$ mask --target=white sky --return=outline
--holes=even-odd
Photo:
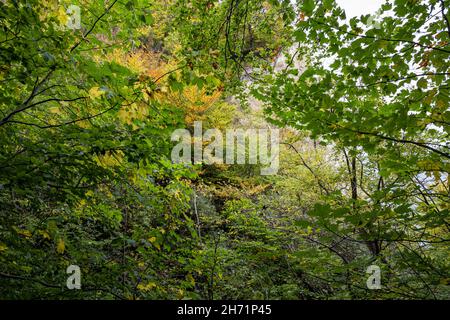
[[[365,14],[372,14],[376,12],[386,0],[336,0],[339,6],[344,9],[346,13],[347,19]]]

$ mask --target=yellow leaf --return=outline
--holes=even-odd
[[[178,289],[178,299],[182,299],[184,296],[184,290],[182,289]]]
[[[27,238],[30,238],[32,235],[30,231],[28,230],[18,230],[17,232],[21,235]]]
[[[122,164],[123,160],[124,154],[121,150],[118,150],[113,153],[109,151],[104,154],[105,155],[100,155],[96,157],[96,162],[101,166],[105,168],[110,167],[119,166]]]
[[[52,113],[55,114],[60,114],[61,112],[60,108],[58,107],[52,107],[48,110]]]
[[[155,237],[151,237],[147,239],[154,245],[157,250],[160,250],[161,248],[158,242],[157,243],[157,238]]]
[[[150,282],[146,284],[142,284],[142,283],[137,286],[138,289],[142,291],[149,291],[153,288],[157,286],[156,285],[154,282]]]
[[[66,12],[63,7],[60,7],[56,16],[58,20],[62,25],[66,25],[68,21],[68,16]]]
[[[92,87],[89,91],[89,95],[91,98],[92,99],[96,99],[105,93],[105,92],[100,90],[99,87]]]
[[[45,230],[41,230],[40,229],[39,234],[41,234],[44,239],[49,239],[50,241],[50,236],[48,232]]]
[[[5,251],[7,250],[7,246],[5,244],[1,243],[0,244],[0,252]]]
[[[78,126],[82,128],[90,128],[91,126],[89,121],[88,120],[85,120],[77,122]]]
[[[192,275],[192,274],[189,273],[186,277],[186,280],[190,282],[193,287],[195,284],[195,280]]]
[[[124,108],[123,108],[119,110],[118,115],[119,119],[123,122],[129,124],[131,124],[132,123],[130,113]]]
[[[65,249],[65,244],[63,239],[61,239],[63,238],[59,239],[57,246],[57,252],[60,254],[64,253]]]

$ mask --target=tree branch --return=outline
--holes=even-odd
[[[445,19],[446,24],[449,37],[450,37],[450,22],[448,18],[445,13],[444,8],[445,10],[445,4],[444,0],[440,0],[441,7],[441,11],[444,21]]]
[[[88,31],[83,35],[82,39],[73,46],[70,50],[70,52],[73,52],[86,38],[93,30],[98,22],[108,13],[118,0],[114,0],[112,4],[99,16]]]
[[[53,101],[60,102],[71,102],[83,99],[85,99],[88,97],[76,97],[78,98],[68,99],[50,98],[36,102],[30,105],[26,105],[13,111],[0,121],[0,126],[1,126],[9,122],[14,122],[9,119],[12,117],[16,114],[31,108],[40,104]]]

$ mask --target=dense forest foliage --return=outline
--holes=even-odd
[[[387,0],[375,16],[349,17],[334,0],[59,0],[1,0],[0,11],[0,299],[450,299],[450,95],[450,0]],[[276,175],[260,175],[260,165],[242,164],[173,163],[171,134],[182,127],[190,132],[199,120],[205,129],[278,128],[280,133],[279,169]],[[80,267],[82,288],[70,290],[66,284],[70,264]],[[381,288],[369,289],[367,267],[375,265],[380,268]]]

